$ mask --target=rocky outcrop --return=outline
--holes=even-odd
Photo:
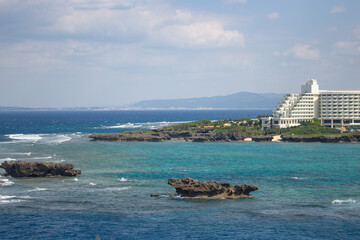
[[[98,134],[92,134],[88,137],[95,141],[122,141],[126,142],[130,141],[149,142],[159,142],[171,140],[183,140],[197,142],[210,142],[223,141],[227,142],[232,141],[240,141],[244,140],[244,136],[237,133],[227,132],[229,133],[215,132],[208,130],[200,130],[195,132],[185,131],[174,131],[162,129],[157,129],[150,132],[138,131],[122,133]]]
[[[74,164],[68,163],[39,162],[15,161],[9,161],[11,162],[4,161],[0,166],[2,168],[6,170],[5,176],[9,176],[21,178],[22,177],[43,177],[66,176],[78,176],[81,174],[81,170],[74,170]]]
[[[352,134],[350,135],[318,135],[308,136],[288,135],[281,135],[282,141],[291,142],[317,142],[330,143],[349,142],[360,142],[360,135],[358,134]]]
[[[172,139],[167,135],[160,133],[155,133],[149,134],[141,132],[134,132],[134,134],[128,133],[124,134],[118,133],[120,134],[92,134],[88,137],[91,138],[95,141],[123,141],[127,142],[131,141],[150,142],[160,142]]]
[[[252,136],[252,141],[259,142],[271,142],[273,138],[273,137],[269,135],[270,136]]]
[[[228,183],[225,183],[213,181],[208,182],[195,180],[190,178],[185,178],[181,180],[174,178],[168,178],[168,184],[172,186],[176,189],[177,194],[182,197],[189,198],[231,198],[229,199],[237,198],[252,197],[248,194],[253,191],[258,190],[258,187],[250,184],[238,185],[233,186]]]

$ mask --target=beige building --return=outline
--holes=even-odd
[[[262,128],[265,130],[272,127],[285,128],[300,125],[300,122],[305,121],[309,121],[315,118],[321,118],[321,125],[330,127],[339,126],[347,126],[360,125],[360,90],[320,90],[316,80],[314,79],[309,79],[306,84],[301,87],[301,94],[286,94],[275,109],[274,108],[272,117],[262,118]]]

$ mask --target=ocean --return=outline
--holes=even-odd
[[[130,142],[99,142],[89,141],[88,134],[93,133],[104,133],[155,128],[188,121],[204,119],[214,120],[218,119],[246,117],[254,118],[258,115],[272,112],[265,110],[203,111],[84,111],[74,112],[56,111],[26,112],[22,111],[0,112],[0,162],[14,160],[64,162],[74,163],[76,169],[82,169],[82,175],[78,177],[34,178],[15,179],[10,177],[0,177],[0,230],[0,239],[360,239],[360,143],[327,144],[323,143],[277,143],[233,142],[199,143],[176,141],[156,143]],[[206,181],[213,180],[238,184],[253,184],[259,187],[258,191],[253,192],[254,198],[244,199],[184,199],[167,197],[176,190],[167,183],[167,178],[182,178],[188,177]],[[149,194],[162,194],[157,199]]]

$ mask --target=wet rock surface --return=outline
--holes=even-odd
[[[318,135],[308,136],[288,135],[281,135],[282,141],[291,142],[317,142],[330,143],[349,142],[360,142],[360,135],[358,134],[350,134],[348,135]]]
[[[258,187],[250,184],[238,185],[233,186],[228,183],[219,182],[213,181],[208,182],[195,180],[191,178],[185,178],[181,180],[174,178],[168,178],[168,184],[172,186],[176,189],[177,194],[182,197],[189,198],[230,198],[228,199],[238,198],[253,197],[248,193],[258,190]]]
[[[162,129],[158,129],[153,131],[153,133],[147,133],[143,131],[137,131],[124,133],[104,134],[92,134],[88,137],[95,141],[122,141],[126,142],[130,141],[149,142],[159,142],[173,140],[181,140],[197,142],[212,142],[223,141],[227,142],[234,141],[242,141],[246,137],[239,134],[230,132],[228,133],[219,133],[207,130],[200,130],[195,132],[183,131],[173,131]]]
[[[273,138],[270,134],[269,136],[253,136],[252,139],[253,141],[258,142],[271,142]]]
[[[0,166],[2,168],[6,170],[5,176],[10,176],[18,178],[25,177],[46,177],[63,176],[67,176],[71,177],[74,176],[78,176],[81,174],[81,170],[74,170],[74,164],[68,163],[39,162],[15,161],[4,161]]]

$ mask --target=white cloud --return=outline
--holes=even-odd
[[[353,35],[354,33],[355,38],[360,39],[360,25],[353,30]]]
[[[199,48],[208,47],[214,47],[237,46],[244,47],[245,43],[244,35],[235,30],[225,30],[221,23],[214,21],[209,22],[197,22],[189,24],[181,24],[165,26],[164,28],[160,29],[159,34],[156,38],[160,37],[164,42],[174,46],[183,47],[201,47]]]
[[[332,14],[337,13],[343,12],[347,9],[342,5],[338,5],[340,6],[335,6],[328,12]]]
[[[333,54],[339,53],[341,54],[354,55],[360,54],[360,41],[357,39],[360,39],[360,26],[358,26],[354,29],[353,30],[353,35],[352,40],[347,40],[336,42],[334,45],[335,51],[334,49]]]
[[[176,10],[176,14],[175,19],[176,20],[183,22],[188,22],[193,19],[193,16],[191,12],[190,11],[182,10],[178,10],[180,9]]]
[[[327,30],[330,32],[336,32],[338,30],[336,26],[332,26],[334,27],[331,27]]]
[[[129,8],[134,7],[136,1],[132,0],[116,0],[118,1],[110,0],[69,0],[69,1],[74,8],[87,9],[118,9]]]
[[[356,41],[341,41],[336,43],[335,42],[334,46],[336,50],[335,53],[348,54],[352,55],[355,54],[360,54],[360,42]]]
[[[267,14],[266,17],[271,20],[279,19],[280,17],[279,13],[275,12],[274,12]]]
[[[211,47],[244,46],[245,42],[243,34],[236,30],[230,30],[226,29],[226,23],[219,17],[196,14],[191,11],[179,9],[173,10],[166,7],[157,7],[138,5],[130,9],[123,9],[115,11],[111,9],[84,10],[71,8],[67,12],[57,19],[56,23],[49,29],[53,32],[61,32],[65,34],[78,35],[90,35],[98,38],[105,37],[115,39],[136,39],[146,44],[153,44],[157,45],[162,44],[180,47],[203,48]]]
[[[298,59],[305,60],[315,60],[320,58],[320,52],[318,49],[314,48],[313,49],[310,45],[296,44],[294,47],[288,50],[283,53],[284,56],[292,55],[294,57]]]
[[[273,55],[279,57],[277,56],[281,56],[281,53],[277,51],[275,51],[274,50]]]
[[[248,1],[246,0],[223,0],[224,2],[228,4],[237,3],[245,3]]]

